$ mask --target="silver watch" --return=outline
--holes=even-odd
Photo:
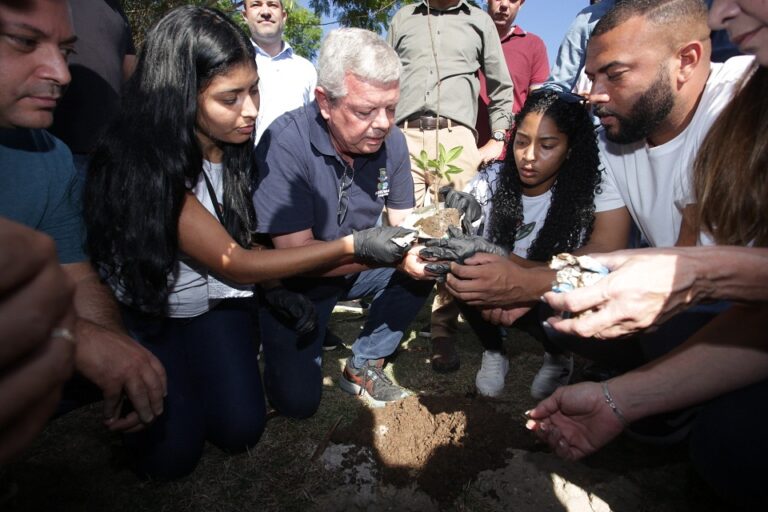
[[[505,140],[506,135],[505,131],[499,130],[493,132],[492,137],[494,140],[499,141],[501,142]]]

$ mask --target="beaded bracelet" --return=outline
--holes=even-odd
[[[628,423],[622,412],[614,401],[611,395],[609,390],[607,381],[602,381],[602,387],[603,393],[606,403],[616,416],[619,420],[623,427],[627,427]]]

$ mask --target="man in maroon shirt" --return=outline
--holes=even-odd
[[[488,0],[488,12],[495,24],[500,38],[504,55],[514,86],[514,97],[513,114],[519,112],[531,88],[545,82],[549,76],[549,66],[546,48],[541,38],[524,30],[514,23],[517,15],[525,0]],[[443,373],[457,370],[459,366],[459,358],[455,348],[455,335],[458,329],[457,321],[458,311],[451,298],[441,296],[436,297],[432,312],[430,333],[432,338],[432,366],[435,371]],[[480,98],[476,126],[478,137],[478,147],[482,147],[492,137],[489,125],[487,106],[489,102],[483,73],[479,70],[480,86]],[[506,149],[499,155],[499,160],[503,160]],[[493,137],[505,136],[500,132],[496,132]],[[423,334],[428,334],[425,328]]]
[[[538,36],[522,29],[519,25],[515,25],[516,17],[525,0],[488,0],[488,12],[495,24],[500,37],[505,58],[514,86],[514,99],[513,114],[520,111],[531,88],[543,83],[549,78],[549,66],[546,47],[542,39]],[[485,90],[485,78],[480,71],[481,94],[476,127],[479,139],[478,144],[483,145],[491,136],[486,108],[488,100]]]

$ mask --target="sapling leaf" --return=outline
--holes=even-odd
[[[453,161],[459,157],[463,151],[463,146],[457,146],[453,148],[448,152],[446,161],[449,163]]]

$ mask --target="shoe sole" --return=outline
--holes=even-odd
[[[369,394],[364,388],[348,380],[342,376],[339,380],[339,386],[341,390],[349,394],[357,396],[363,402],[374,408],[382,408],[388,404],[396,402],[398,400],[389,401],[389,402],[376,399]],[[407,398],[411,394],[407,394],[400,399]]]

